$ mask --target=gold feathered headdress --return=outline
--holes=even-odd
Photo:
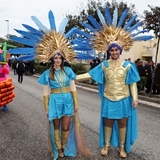
[[[46,62],[50,60],[55,54],[59,52],[66,60],[70,62],[73,61],[74,57],[76,57],[76,54],[75,54],[71,45],[69,41],[60,33],[56,33],[55,29],[54,31],[53,29],[52,31],[45,34],[42,39],[40,43],[38,44],[37,45],[36,52],[39,54],[36,57],[41,61]]]
[[[114,11],[113,17],[113,21],[110,15],[109,9],[106,5],[105,13],[105,17],[104,17],[99,9],[97,9],[97,13],[100,20],[101,24],[96,21],[90,14],[88,17],[88,19],[92,25],[92,26],[84,22],[81,24],[85,27],[86,27],[93,33],[92,36],[88,37],[90,41],[90,43],[94,49],[98,51],[98,53],[106,53],[110,45],[114,43],[118,45],[124,50],[129,50],[132,46],[134,41],[148,40],[154,37],[152,36],[140,36],[136,37],[141,33],[148,32],[148,30],[143,30],[133,34],[130,34],[134,31],[142,24],[142,22],[138,22],[138,23],[132,26],[131,27],[132,24],[135,20],[137,16],[138,15],[133,16],[129,21],[130,22],[125,22],[125,19],[128,13],[128,12],[127,8],[122,14],[118,22],[118,11],[117,7]],[[125,24],[126,24],[123,28],[121,27]]]
[[[48,62],[52,56],[53,57],[58,51],[66,60],[70,62],[73,61],[74,57],[77,57],[76,52],[75,54],[71,44],[68,39],[72,33],[74,31],[70,30],[67,34],[64,34],[65,28],[68,22],[68,18],[64,18],[60,25],[59,29],[57,32],[56,28],[54,16],[52,11],[49,11],[48,18],[49,16],[50,29],[49,29],[42,24],[37,17],[33,16],[31,16],[32,19],[37,26],[38,26],[39,30],[36,29],[28,25],[23,24],[23,25],[28,31],[15,30],[23,36],[23,38],[19,37],[10,37],[11,40],[18,42],[25,45],[30,46],[27,48],[17,48],[9,51],[12,53],[25,54],[30,55],[27,57],[26,55],[26,58],[32,59],[36,58],[43,62]]]

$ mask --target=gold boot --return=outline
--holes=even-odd
[[[120,139],[120,146],[119,150],[120,154],[120,157],[125,158],[127,157],[127,153],[125,152],[124,143],[125,145],[126,133],[126,127],[122,128],[119,129]]]
[[[112,132],[112,128],[108,127],[105,126],[105,145],[102,149],[101,151],[101,155],[106,156],[108,155],[110,143],[110,139]]]
[[[62,132],[62,149],[64,150],[66,146],[67,141],[69,134],[70,131],[65,131],[67,132],[63,131]]]
[[[62,153],[59,153],[59,150],[61,150],[61,144],[60,135],[59,128],[58,130],[54,130],[54,136],[55,144],[58,150],[58,156],[60,157],[64,157],[63,151]]]

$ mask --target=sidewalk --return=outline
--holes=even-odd
[[[160,95],[152,95],[152,97],[149,97],[149,94],[147,94],[142,91],[138,96],[139,100],[138,99],[139,104],[146,105],[146,106],[160,108]],[[93,85],[86,83],[76,82],[76,87],[79,88],[94,92],[96,92],[98,95],[98,87],[97,85]],[[39,77],[39,75],[35,74],[32,76]]]

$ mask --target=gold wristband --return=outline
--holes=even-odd
[[[131,92],[133,100],[134,101],[138,101],[138,97],[137,84],[135,83],[131,84],[130,85]]]
[[[49,100],[49,95],[45,95],[44,97],[43,95],[44,105],[45,112],[48,112],[48,108]]]
[[[77,91],[71,91],[72,97],[73,97],[74,107],[78,107],[78,102]]]

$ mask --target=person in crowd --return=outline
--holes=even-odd
[[[16,67],[17,72],[18,76],[18,82],[21,83],[23,82],[23,74],[25,73],[26,69],[25,68],[25,64],[23,63],[24,62],[20,60],[17,64]]]
[[[114,21],[108,25],[108,21],[105,22],[101,15],[100,17],[101,25],[96,23],[94,31],[92,34],[91,38],[87,38],[94,48],[98,53],[104,53],[109,52],[110,56],[110,60],[105,60],[98,65],[87,73],[80,75],[78,75],[76,79],[77,81],[93,79],[98,83],[99,94],[101,99],[101,107],[99,139],[99,146],[102,147],[101,154],[103,156],[107,156],[109,153],[110,145],[119,148],[120,157],[125,158],[130,151],[131,147],[135,141],[137,137],[137,114],[138,100],[137,83],[140,79],[139,74],[136,67],[134,63],[130,61],[121,60],[120,56],[123,50],[128,50],[132,47],[133,43],[132,35],[128,31],[121,27],[123,18],[120,18],[119,22]],[[140,37],[139,41],[140,40],[146,40],[145,37]],[[107,18],[111,15],[109,14],[104,18]],[[107,6],[106,8],[107,12],[109,10]],[[112,26],[113,22],[115,24]],[[118,24],[118,26],[115,25]]]
[[[155,71],[156,79],[157,93],[159,96],[160,92],[160,63],[158,63]]]
[[[140,81],[137,83],[138,90],[138,94],[139,93],[141,89],[145,87],[145,86],[146,85],[141,82],[145,82],[146,77],[145,76],[145,69],[143,65],[143,61],[141,60],[139,60],[138,62],[137,69],[140,77]],[[143,86],[142,87],[142,85],[143,85]]]
[[[13,72],[14,70],[14,75],[18,74],[17,73],[16,64],[17,66],[17,60],[13,60],[12,66]]]
[[[154,68],[153,61],[151,60],[149,60],[147,65],[145,65],[145,76],[147,77],[147,81],[146,88],[147,88],[146,93],[149,93],[151,91],[151,87],[152,81],[154,74]],[[153,92],[155,92],[154,90]]]

